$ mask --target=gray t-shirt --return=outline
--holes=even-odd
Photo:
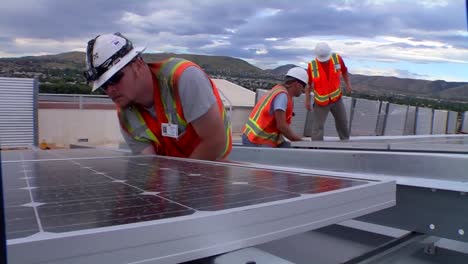
[[[179,94],[185,118],[188,123],[192,122],[205,114],[214,103],[216,103],[216,99],[213,93],[210,81],[204,72],[197,67],[193,66],[190,66],[183,72],[179,80]],[[122,131],[123,137],[133,153],[141,153],[146,148],[151,145],[150,143],[142,142],[136,140],[131,137],[124,131]],[[157,117],[153,107],[147,109],[153,117],[157,118]]]
[[[286,111],[288,100],[288,96],[284,93],[279,93],[275,98],[272,105],[271,104],[270,113],[272,115],[274,115],[274,111],[279,110]]]

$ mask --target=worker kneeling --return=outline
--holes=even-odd
[[[300,141],[301,137],[295,133],[290,127],[293,115],[293,101],[292,97],[299,97],[305,88],[308,80],[307,72],[302,67],[294,67],[289,70],[286,75],[283,84],[279,84],[274,87],[264,96],[258,101],[249,117],[249,118],[243,129],[242,141],[244,146],[267,147],[290,147],[290,143],[283,138],[285,137],[291,141]]]
[[[93,91],[100,89],[112,99],[117,107],[117,111],[123,137],[134,154],[154,154],[186,158],[210,160],[219,160],[225,158],[231,150],[232,145],[231,134],[231,126],[216,85],[200,67],[192,62],[178,58],[170,58],[159,62],[147,63],[142,58],[143,47],[139,48],[133,46],[132,42],[119,33],[100,35],[88,42],[86,62],[87,68],[84,74]]]

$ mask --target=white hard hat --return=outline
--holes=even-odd
[[[292,77],[301,81],[305,83],[306,85],[308,82],[308,75],[305,69],[304,69],[300,67],[293,67],[295,68],[291,68],[287,73],[286,76]]]
[[[331,55],[331,49],[329,45],[327,43],[323,42],[318,42],[315,48],[315,52],[317,60],[321,62],[324,62],[329,60]]]
[[[100,87],[116,73],[130,62],[134,58],[145,50],[145,47],[134,48],[132,44],[129,40],[119,33],[109,34],[99,35],[95,38],[89,41],[88,44],[86,58],[86,65],[87,69],[84,73],[86,80],[87,78],[88,83],[92,85],[92,91],[94,91]]]

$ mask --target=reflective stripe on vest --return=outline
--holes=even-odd
[[[189,125],[185,119],[180,101],[178,97],[177,83],[178,79],[182,73],[187,67],[192,66],[200,67],[195,64],[186,60],[175,58],[171,58],[159,64],[158,71],[151,71],[155,74],[159,89],[154,92],[159,94],[162,107],[160,114],[166,117],[166,121],[162,118],[158,119],[159,126],[164,122],[168,122],[173,124],[177,124],[180,135],[186,131]],[[159,139],[151,130],[137,107],[131,107],[126,109],[119,109],[119,119],[122,127],[130,136],[136,140],[144,142],[150,142],[156,145],[156,149],[163,143],[166,147],[177,143],[175,139],[173,143],[164,142],[168,140],[163,137]],[[226,138],[226,144],[220,157],[225,157],[230,152],[232,145],[231,124],[215,86],[211,79],[208,78],[212,86],[223,120]],[[194,140],[198,140],[196,133],[194,133]],[[156,114],[159,115],[157,112],[161,110],[156,110]],[[190,131],[194,131],[192,127]],[[143,108],[141,111],[145,111]]]
[[[232,148],[232,130],[230,118],[228,116],[223,104],[222,114],[223,122],[225,130],[226,142],[221,157],[224,158],[229,154]]]
[[[339,61],[338,55],[335,53],[334,52],[331,56],[335,72],[336,72],[341,69],[341,65]]]
[[[246,135],[250,133],[252,133],[256,136],[276,143],[279,135],[278,133],[268,133],[264,131],[259,127],[257,123],[250,118],[249,118],[245,126],[244,132]]]
[[[142,142],[151,143],[152,140],[156,145],[161,145],[158,139],[148,127],[141,114],[136,108],[132,107],[125,109],[118,109],[118,114],[121,126],[128,134],[136,140]],[[137,130],[131,125],[128,119],[132,117],[138,120],[133,120],[139,123]],[[140,136],[144,132],[145,134],[144,136]],[[131,112],[132,114],[127,113]]]
[[[265,131],[265,128],[259,124],[259,120],[262,115],[262,112],[270,110],[265,108],[268,106],[271,106],[272,101],[278,94],[283,93],[288,93],[285,87],[280,86],[276,86],[259,102],[258,108],[254,108],[254,112],[252,112],[247,122],[244,127],[243,132],[249,139],[256,137],[263,139],[267,143],[274,146],[280,144],[285,140],[281,137],[279,132],[275,131],[273,132]]]
[[[309,63],[310,65],[311,70],[312,68],[312,78],[315,79],[320,77],[320,73],[319,72],[318,67],[317,63],[318,64],[317,60],[313,60],[313,61]]]
[[[342,94],[341,89],[339,86],[336,89],[326,94],[319,94],[319,93],[316,88],[314,92],[314,100],[320,105],[327,105],[331,99],[332,102],[334,102],[340,98]],[[309,67],[311,68],[312,79],[316,81],[320,78],[319,62],[315,59],[309,63]],[[341,70],[341,66],[338,54],[334,53],[331,55],[331,59],[334,73],[329,72],[331,73],[329,74],[335,74]]]
[[[318,95],[318,93],[314,93],[314,96],[316,101],[325,102],[329,100],[330,99],[334,100],[335,99],[341,95],[341,89],[339,86],[336,90],[329,94],[322,96]]]
[[[173,123],[176,119],[179,130],[179,134],[183,133],[188,125],[183,115],[182,106],[177,104],[176,93],[175,87],[178,86],[176,82],[186,67],[192,66],[199,67],[199,66],[190,61],[178,58],[169,58],[162,66],[157,74],[157,78],[162,89],[160,89],[161,93],[161,97],[166,115],[167,120]],[[231,123],[217,91],[217,87],[213,91],[217,100],[219,110],[222,115],[223,122],[226,139],[226,143],[223,150],[221,157],[225,157],[230,151],[232,146]],[[216,87],[213,81],[209,78],[212,87]],[[177,109],[181,109],[178,112]]]
[[[312,73],[312,78],[315,79],[320,77],[320,75],[318,67],[318,63],[317,59],[315,59],[309,63]],[[337,54],[333,53],[331,56],[332,61],[333,63],[333,67],[335,71],[336,72],[341,69],[341,67],[338,56]]]
[[[171,58],[161,66],[160,70],[157,74],[157,77],[160,87],[162,103],[165,110],[167,120],[171,123],[174,123],[177,119],[177,122],[179,133],[183,132],[187,126],[187,123],[184,118],[179,115],[176,109],[177,109],[176,102],[173,90],[173,87],[175,87],[175,82],[174,75],[177,69],[184,64],[187,63],[191,65],[195,65],[194,64],[186,60],[175,58]]]

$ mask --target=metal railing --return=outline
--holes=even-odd
[[[78,94],[55,94],[43,93],[39,93],[38,98],[38,102],[43,102],[70,103],[76,103],[79,105],[79,109],[83,109],[83,104],[113,104],[112,100],[108,96],[104,95],[100,95]]]

